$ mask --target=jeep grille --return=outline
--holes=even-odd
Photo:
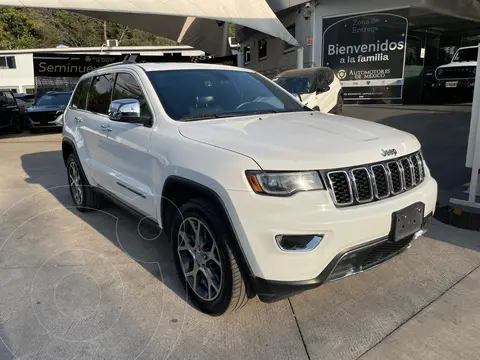
[[[342,207],[363,204],[385,199],[405,192],[414,188],[419,185],[424,181],[425,175],[424,162],[421,153],[419,152],[391,161],[350,168],[326,171],[322,175],[326,181],[334,202],[336,206]]]

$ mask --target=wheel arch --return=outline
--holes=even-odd
[[[75,147],[74,143],[71,139],[64,137],[62,140],[62,154],[64,162],[65,166],[66,165],[68,158],[70,154],[74,154],[78,159],[78,154]]]
[[[173,219],[174,210],[179,208],[190,199],[195,198],[204,198],[211,202],[221,214],[226,222],[231,232],[234,242],[232,245],[237,257],[242,270],[250,283],[253,278],[253,273],[246,256],[243,250],[231,218],[228,212],[224,202],[218,193],[214,190],[204,185],[192,180],[175,175],[171,175],[166,179],[163,187],[160,205],[160,220],[163,228],[167,235],[169,235],[169,227]]]

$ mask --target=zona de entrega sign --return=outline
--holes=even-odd
[[[323,63],[332,69],[340,80],[344,89],[345,99],[402,99],[404,79],[404,62],[405,58],[408,23],[406,18],[397,14],[389,13],[375,13],[348,17],[324,19],[323,52]]]

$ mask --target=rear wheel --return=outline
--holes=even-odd
[[[231,245],[233,240],[230,229],[225,222],[224,218],[210,202],[202,199],[194,199],[180,207],[180,212],[173,221],[170,233],[177,271],[180,278],[192,303],[203,312],[213,316],[217,316],[237,310],[244,306],[248,300],[247,291],[247,283],[241,271]]]
[[[88,212],[99,208],[99,203],[98,194],[94,190],[92,186],[90,186],[81,169],[78,159],[74,154],[70,154],[67,161],[67,170],[70,193],[77,209],[82,212]]]

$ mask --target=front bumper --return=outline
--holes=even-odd
[[[412,190],[388,199],[372,203],[344,208],[335,207],[328,191],[317,191],[300,193],[288,198],[261,196],[252,192],[228,191],[228,200],[224,201],[242,249],[256,283],[260,295],[270,296],[276,292],[276,288],[291,285],[301,291],[318,286],[330,277],[338,256],[352,249],[361,248],[373,242],[385,242],[390,232],[392,223],[392,213],[398,211],[418,202],[425,204],[425,216],[434,213],[437,197],[437,183],[429,174],[424,182]],[[323,239],[317,247],[310,251],[298,252],[283,251],[278,245],[274,237],[280,234],[287,235],[316,234],[323,235]]]
[[[254,278],[257,294],[262,302],[275,302],[305,291],[316,288],[325,283],[336,281],[344,278],[370,270],[400,254],[410,247],[416,236],[409,236],[397,242],[391,241],[388,237],[348,249],[338,254],[316,278],[304,281],[283,282],[281,281],[271,281],[260,278]],[[423,234],[427,232],[430,226],[432,214],[428,214],[424,219],[421,232]]]
[[[27,125],[29,129],[59,129],[63,128],[63,124],[59,123],[56,118],[50,121],[34,121],[29,117],[27,117]]]
[[[467,92],[473,92],[475,84],[475,79],[465,79],[457,80],[453,79],[451,80],[436,80],[429,84],[430,88],[435,91],[447,92],[451,92],[453,93],[458,91]],[[447,87],[447,83],[456,83],[456,87]]]

